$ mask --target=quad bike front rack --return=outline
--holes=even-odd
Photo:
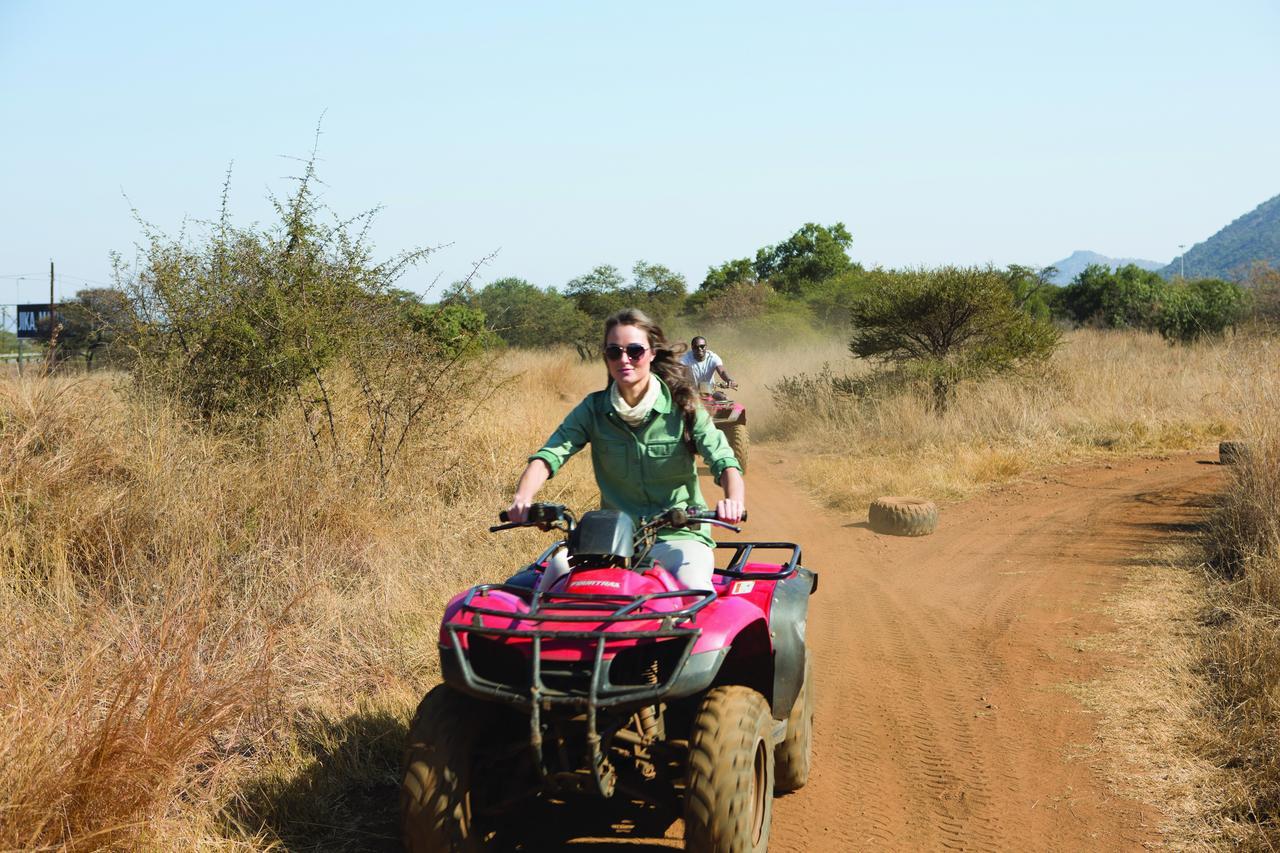
[[[554,788],[587,789],[586,780],[574,773],[550,773],[543,756],[542,712],[567,708],[585,711],[591,788],[605,798],[611,796],[618,782],[612,767],[605,759],[597,711],[629,704],[644,706],[669,693],[683,671],[701,631],[690,623],[717,595],[712,590],[675,590],[642,595],[621,603],[617,594],[555,592],[548,595],[525,587],[506,584],[485,584],[470,589],[457,613],[470,623],[452,621],[446,625],[457,673],[468,692],[520,707],[530,713],[530,747],[543,782]],[[639,685],[617,685],[610,680],[604,655],[608,641],[628,640],[681,643],[675,660],[664,677]],[[521,684],[508,684],[480,675],[459,642],[464,634],[470,638],[498,639],[517,638],[531,641],[527,675],[518,679]],[[589,673],[570,666],[568,673],[554,672],[556,676],[568,676],[572,686],[586,682],[586,691],[555,688],[547,684],[545,662],[541,659],[544,641],[578,640],[594,645]],[[528,612],[501,610],[476,603],[476,598],[499,590],[515,595],[529,603]],[[689,597],[695,601],[677,610],[654,612],[641,609],[652,601]],[[535,624],[526,628],[504,628],[484,624],[485,615]],[[536,627],[547,622],[591,624],[598,627],[580,630]],[[604,630],[609,627],[639,622],[659,622],[659,627],[633,630]]]
[[[601,733],[599,711],[627,705],[644,706],[671,694],[684,671],[701,630],[691,623],[718,596],[713,590],[679,590],[658,592],[632,598],[609,593],[549,593],[511,584],[486,584],[472,588],[463,599],[455,619],[445,624],[456,675],[467,692],[521,708],[530,714],[530,750],[543,785],[550,789],[594,793],[608,799],[619,785],[614,768],[605,755],[605,747],[626,721]],[[783,580],[800,571],[801,549],[795,543],[762,541],[719,543],[716,548],[733,550],[725,567],[714,572],[730,579]],[[544,756],[543,714],[554,709],[578,711],[585,716],[589,773],[551,771]],[[608,642],[622,640],[679,645],[666,672],[645,684],[614,684],[609,677],[610,662],[604,658]],[[512,638],[530,640],[528,661],[521,658],[522,672],[506,672],[511,678],[497,680],[478,673],[461,641],[466,634],[468,649],[473,649],[472,637],[497,642]],[[568,662],[568,671],[555,668],[557,662],[541,660],[545,642],[580,641],[593,647],[581,662]],[[745,571],[754,553],[763,550],[783,550],[790,553],[777,571]],[[515,612],[484,605],[476,599],[500,590],[527,602],[528,611]],[[677,598],[694,600],[677,610],[654,612],[645,608],[654,601]],[[508,628],[485,624],[485,616],[520,621],[527,627]],[[627,623],[656,623],[656,627],[628,630]],[[583,623],[583,630],[563,629],[564,623]],[[570,687],[561,690],[547,683],[549,677]],[[590,660],[589,668],[573,666]],[[547,623],[559,623],[557,628],[542,627]]]

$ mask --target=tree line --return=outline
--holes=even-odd
[[[294,196],[273,200],[280,222],[268,228],[234,226],[225,208],[203,238],[171,240],[149,228],[143,264],[132,271],[117,266],[117,287],[84,290],[62,308],[54,350],[55,358],[82,357],[88,366],[105,357],[187,405],[202,419],[273,413],[287,405],[298,406],[318,448],[333,422],[326,372],[338,364],[358,383],[371,416],[387,431],[393,407],[409,419],[422,401],[411,393],[493,347],[575,346],[584,358],[595,358],[601,320],[622,307],[639,307],[664,324],[681,317],[690,325],[732,324],[752,331],[824,329],[848,335],[851,354],[880,364],[883,374],[925,382],[942,408],[958,382],[1016,369],[1049,357],[1063,328],[1075,325],[1152,330],[1179,344],[1223,333],[1253,311],[1278,303],[1275,271],[1261,266],[1246,287],[1218,279],[1168,280],[1135,266],[1086,268],[1065,288],[1050,283],[1056,271],[1020,265],[905,269],[866,268],[851,257],[852,235],[844,224],[807,223],[785,239],[710,267],[692,291],[682,275],[661,264],[640,259],[628,273],[604,263],[554,288],[511,276],[478,287],[473,277],[455,283],[434,303],[398,286],[403,274],[426,258],[430,250],[414,250],[376,261],[366,238],[367,216],[324,223],[310,162]],[[391,405],[390,384],[409,397]],[[433,365],[414,374],[407,365]]]

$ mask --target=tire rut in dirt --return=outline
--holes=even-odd
[[[862,590],[864,608],[844,616],[859,623],[859,657],[867,661],[892,661],[892,676],[877,683],[872,706],[864,708],[857,729],[875,731],[856,741],[855,753],[842,763],[857,776],[864,793],[875,789],[879,794],[874,803],[863,795],[859,807],[869,825],[860,828],[861,843],[889,849],[1007,849],[1017,841],[1002,838],[1000,818],[992,809],[991,778],[972,726],[972,711],[961,696],[974,691],[982,679],[980,672],[952,672],[956,660],[968,660],[968,651],[934,648],[940,638],[954,638],[959,631],[935,624],[926,629],[916,623],[918,616],[898,603],[874,582]],[[883,810],[887,799],[897,799],[908,808],[908,815],[928,817],[922,825],[919,820]],[[858,789],[849,793],[858,802]]]
[[[970,659],[967,650],[934,649],[929,638],[944,638],[949,645],[959,633],[957,626],[934,626],[925,631],[916,625],[918,615],[898,605],[888,594],[879,589],[870,601],[876,635],[888,641],[881,653],[894,664],[892,680],[881,685],[898,717],[888,724],[908,723],[895,757],[900,773],[906,770],[901,783],[915,809],[929,817],[927,826],[903,827],[908,837],[895,840],[911,847],[997,850],[1017,841],[1002,838],[999,817],[989,811],[993,801],[990,776],[972,728],[971,710],[959,696],[977,689],[978,675],[955,671],[955,664]]]
[[[702,700],[691,733],[684,809],[685,817],[686,850],[707,853],[763,853],[767,849],[771,825],[773,790],[773,750],[769,740],[773,722],[766,699],[753,689],[736,685],[712,688]]]

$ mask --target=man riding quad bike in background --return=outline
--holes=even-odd
[[[410,728],[400,800],[404,841],[409,851],[470,851],[499,849],[535,838],[547,826],[530,807],[613,798],[684,820],[686,850],[763,853],[768,847],[773,794],[797,790],[808,778],[814,694],[806,632],[808,597],[817,589],[817,575],[801,566],[801,547],[785,542],[720,543],[730,553],[708,589],[686,589],[649,554],[661,531],[717,522],[713,511],[676,507],[636,526],[626,514],[611,510],[588,511],[579,522],[563,505],[532,504],[525,520],[490,528],[552,527],[568,533],[511,582],[477,586],[455,597],[446,608],[438,639],[444,683],[426,694]],[[557,558],[571,567],[547,589],[539,578]]]
[[[721,358],[707,348],[706,338],[699,336],[692,339],[689,352],[681,358],[681,364],[689,369],[704,406],[711,415],[714,425],[723,432],[735,456],[745,473],[749,443],[745,406],[728,398],[722,389],[737,389],[737,383],[729,376]],[[715,381],[717,374],[723,381],[719,383]]]

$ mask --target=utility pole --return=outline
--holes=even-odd
[[[45,368],[46,376],[50,373],[54,364],[54,347],[56,343],[57,329],[55,325],[56,316],[55,311],[55,298],[54,289],[55,285],[54,262],[51,258],[50,263],[49,286],[49,338],[46,353],[46,363]]]
[[[17,339],[18,349],[18,371],[20,379],[23,375],[23,340],[20,334],[19,321],[19,312],[18,305],[15,303],[15,331],[18,335]],[[15,283],[15,298],[17,303],[21,303],[20,294],[20,287],[22,279],[20,276]]]
[[[1179,244],[1180,254],[1180,277],[1185,279],[1185,252],[1181,251],[1185,249],[1185,244]]]

